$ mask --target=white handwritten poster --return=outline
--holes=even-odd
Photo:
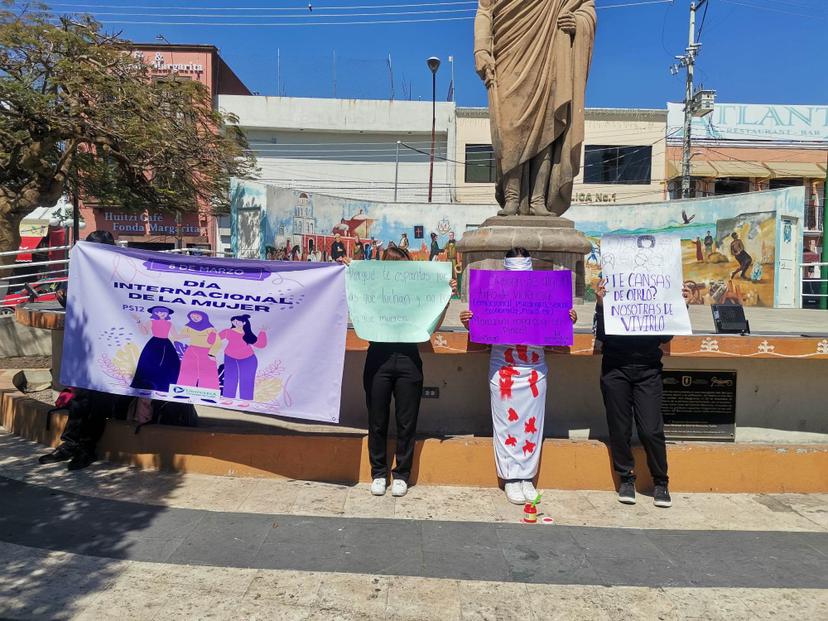
[[[607,280],[604,317],[606,334],[615,335],[688,335],[692,332],[688,311],[682,296],[683,278],[680,239],[674,236],[646,235],[612,236],[603,236],[601,243],[603,277]]]

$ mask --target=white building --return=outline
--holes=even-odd
[[[585,110],[585,136],[580,174],[576,177],[572,200],[573,204],[639,203],[663,200],[666,196],[665,169],[667,111],[646,109],[592,109]],[[455,158],[458,162],[455,175],[456,201],[466,203],[494,203],[495,166],[493,158],[489,114],[487,108],[457,108],[457,136]]]
[[[219,95],[218,100],[219,109],[238,116],[238,124],[245,132],[258,161],[260,180],[266,183],[313,192],[322,192],[344,197],[391,202],[396,198],[399,202],[426,202],[428,197],[432,120],[432,102],[293,98],[282,97]],[[453,164],[446,156],[455,152],[455,103],[438,102],[436,106],[436,139],[432,202],[450,202],[454,176]]]

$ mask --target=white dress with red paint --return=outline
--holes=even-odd
[[[543,347],[494,345],[491,352],[490,365],[490,390],[494,432],[493,437],[495,457],[498,476],[505,480],[532,480],[538,471],[545,413],[547,367]]]

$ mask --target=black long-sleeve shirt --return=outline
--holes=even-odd
[[[660,346],[672,340],[673,336],[657,335],[650,336],[644,335],[627,336],[607,335],[605,331],[603,305],[597,305],[594,316],[593,329],[596,339],[602,342],[603,364],[612,367],[618,367],[628,365],[656,366],[660,365],[663,353]]]

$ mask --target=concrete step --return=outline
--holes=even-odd
[[[355,429],[337,431],[317,426],[306,429],[269,426],[245,430],[205,418],[202,428],[147,426],[136,435],[131,424],[111,420],[99,445],[99,456],[114,463],[177,472],[235,476],[268,477],[347,483],[366,482],[370,479],[365,431]],[[675,492],[774,493],[828,492],[828,445],[730,444],[680,442],[669,445],[671,488]],[[471,436],[421,437],[417,442],[413,482],[418,484],[494,487],[498,484],[493,462],[492,438]],[[546,439],[544,445],[538,482],[539,487],[567,490],[610,490],[615,489],[607,445],[599,441]],[[53,414],[47,430],[46,421],[49,404],[1,386],[0,425],[18,436],[55,447],[67,419],[64,413]],[[635,451],[642,489],[650,485],[643,453],[639,447]]]

